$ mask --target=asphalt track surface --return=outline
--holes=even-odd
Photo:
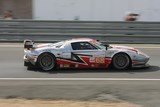
[[[119,71],[111,69],[104,69],[82,70],[75,70],[71,69],[65,70],[57,70],[53,72],[43,72],[37,69],[27,70],[27,68],[23,66],[23,44],[0,44],[0,98],[15,98],[19,97],[31,99],[37,98],[52,99],[58,99],[81,100],[113,100],[111,101],[118,100],[123,100],[142,105],[146,107],[159,107],[160,103],[160,45],[129,45],[137,48],[149,55],[150,59],[149,64],[152,65],[148,68],[138,69],[132,69],[123,71]]]

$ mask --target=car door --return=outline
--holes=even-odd
[[[95,68],[100,67],[105,65],[105,50],[102,50],[96,47],[90,43],[88,42],[73,42],[75,43],[71,43],[71,60],[75,61],[76,63],[75,62],[75,67],[83,68],[87,67],[85,68],[90,67]]]

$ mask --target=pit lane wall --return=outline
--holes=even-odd
[[[84,37],[97,39],[103,42],[110,43],[134,43],[155,44],[160,44],[160,22],[133,22],[113,21],[60,21],[56,20],[52,21],[37,20],[0,20],[0,42],[23,42],[24,39],[30,39],[39,42],[53,42],[74,38],[86,38]]]

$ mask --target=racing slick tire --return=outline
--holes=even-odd
[[[122,70],[127,69],[130,65],[130,59],[128,55],[124,53],[119,53],[117,54],[113,57],[112,64],[115,69]]]
[[[38,58],[38,66],[44,71],[50,71],[54,69],[55,69],[56,65],[56,59],[54,55],[50,53],[42,53]]]

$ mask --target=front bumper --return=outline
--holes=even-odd
[[[24,55],[24,62],[27,63],[31,63],[32,65],[36,65],[37,59],[37,57],[35,56],[30,56]]]
[[[146,55],[140,55],[136,57],[134,57],[136,58],[132,60],[132,67],[135,68],[148,67],[149,67],[148,60],[149,62],[150,57]]]
[[[147,68],[151,66],[148,64],[140,64],[138,65],[132,65],[132,68]]]

